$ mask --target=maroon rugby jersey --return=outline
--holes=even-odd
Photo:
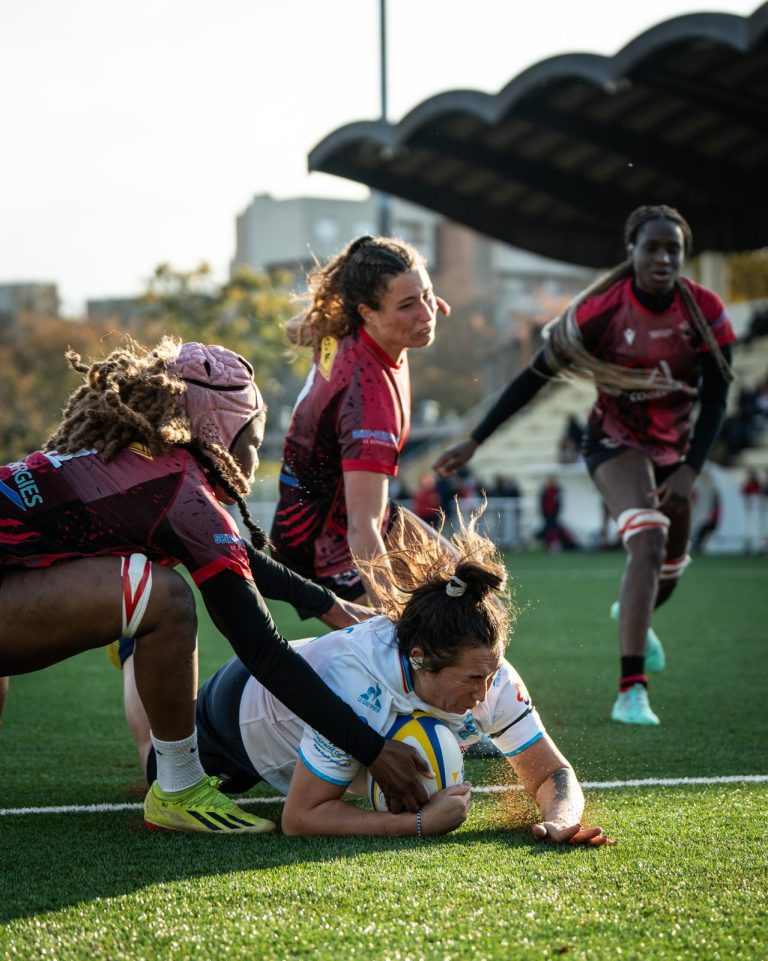
[[[576,322],[586,349],[598,359],[629,368],[653,371],[656,376],[652,389],[639,391],[614,391],[600,389],[589,419],[590,429],[603,434],[614,443],[645,451],[658,465],[676,464],[689,448],[692,409],[697,397],[697,385],[701,371],[700,353],[709,349],[693,326],[679,292],[666,310],[658,313],[645,308],[633,294],[631,277],[586,300],[576,311]],[[709,325],[718,344],[723,347],[736,339],[722,302],[714,293],[689,280],[684,281]],[[682,389],[669,387],[670,378],[689,386]]]
[[[181,447],[154,457],[137,444],[122,451],[107,465],[95,451],[88,450],[72,455],[36,452],[20,462],[0,467],[0,564],[6,566],[45,567],[59,560],[99,555],[128,555],[136,551],[167,565],[183,564],[198,585],[223,570],[230,570],[247,579],[252,580],[246,549],[233,520],[219,503],[195,458]]]
[[[396,476],[399,456],[407,438],[410,425],[410,383],[407,356],[397,365],[362,328],[359,333],[340,339],[325,337],[315,355],[314,365],[296,403],[286,439],[280,481],[280,497],[271,534],[276,558],[306,577],[327,577],[349,569],[352,564],[347,542],[347,516],[343,477],[344,471],[363,471]]]
[[[230,515],[221,507],[198,462],[187,450],[178,447],[154,457],[138,445],[122,451],[106,465],[94,450],[68,455],[36,452],[24,460],[0,468],[0,566],[42,568],[61,560],[106,555],[146,554],[151,560],[171,566],[181,564],[189,571],[217,628],[225,635],[243,664],[275,697],[331,741],[369,765],[381,750],[384,739],[359,719],[354,711],[329,689],[278,632],[253,580],[248,551]],[[277,592],[271,595],[313,606],[318,613],[328,611],[329,593],[304,582],[252,550],[253,563]],[[120,587],[116,572],[115,591]]]

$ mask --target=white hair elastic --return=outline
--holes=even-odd
[[[468,584],[456,576],[453,575],[446,585],[446,592],[449,597],[456,598],[464,595]]]

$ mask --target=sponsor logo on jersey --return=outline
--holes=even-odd
[[[352,437],[356,440],[360,440],[369,445],[383,445],[389,447],[393,446],[398,447],[398,439],[393,433],[385,431],[359,428],[352,431]]]
[[[651,339],[658,339],[667,338],[673,335],[674,331],[671,329],[661,329],[659,330],[652,330],[649,335]]]
[[[517,693],[517,701],[528,706],[531,702],[530,696],[521,681],[514,682]]]
[[[382,691],[379,685],[370,686],[370,687],[357,698],[358,702],[375,713],[379,713],[382,709],[380,698]]]
[[[627,342],[630,346],[633,344],[636,335],[634,329],[624,329],[624,337]]]
[[[318,754],[325,760],[339,768],[350,768],[350,756],[337,747],[317,732],[314,732],[313,745]]]
[[[231,533],[216,533],[213,535],[214,543],[219,544],[228,544],[241,545],[245,542],[238,535]]]
[[[317,365],[320,372],[325,379],[329,381],[338,347],[338,342],[335,337],[327,336],[321,340]]]
[[[17,507],[23,511],[43,503],[43,498],[25,462],[16,462],[7,466],[11,472],[18,492],[4,482],[0,481],[0,493],[4,494]]]

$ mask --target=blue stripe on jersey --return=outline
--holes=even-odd
[[[339,786],[347,787],[353,782],[350,780],[342,780],[336,779],[318,770],[308,761],[299,747],[298,752],[299,758],[310,771],[312,773],[319,778],[327,782],[329,782]]]
[[[508,753],[504,752],[506,757],[513,757],[521,753],[530,747],[543,737],[543,732],[539,732],[532,738],[522,746],[516,750],[512,752]]]
[[[0,480],[0,493],[4,494],[15,506],[23,511],[27,510],[25,506],[17,492]]]
[[[297,479],[293,476],[287,474],[282,471],[279,475],[279,480],[286,485],[292,487],[298,487],[299,483]]]

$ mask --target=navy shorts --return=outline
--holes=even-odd
[[[205,773],[222,778],[221,789],[228,793],[240,793],[248,790],[262,779],[251,763],[242,741],[239,722],[239,710],[243,689],[251,674],[236,657],[232,657],[200,688],[197,702],[196,721],[200,761]],[[156,778],[156,763],[153,748],[147,763],[147,779],[150,784]]]
[[[582,444],[582,452],[590,477],[594,478],[595,471],[604,463],[629,450],[636,449],[616,442],[603,433],[588,426],[585,432]],[[679,468],[683,460],[674,464],[668,465],[661,465],[653,464],[656,483],[660,484]]]

